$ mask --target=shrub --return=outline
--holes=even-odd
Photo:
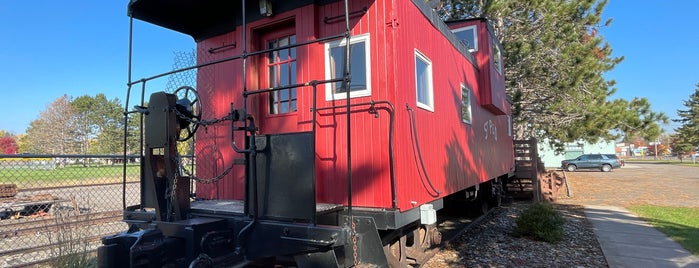
[[[563,225],[565,221],[561,213],[555,210],[551,205],[544,203],[536,203],[531,205],[521,212],[516,222],[515,234],[547,242],[556,242],[561,240],[563,235]]]
[[[89,224],[85,225],[77,223],[80,220],[84,220],[91,221],[91,216],[89,213],[85,214],[81,214],[81,208],[79,207],[75,197],[71,196],[73,204],[72,210],[58,210],[54,211],[54,226],[47,226],[47,228],[56,230],[47,233],[47,237],[50,243],[56,245],[50,249],[52,258],[49,263],[51,267],[69,268],[78,267],[97,267],[95,247],[93,242],[90,237],[94,226]]]

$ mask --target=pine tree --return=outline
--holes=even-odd
[[[677,111],[679,118],[677,119],[673,119],[673,121],[681,123],[680,127],[675,129],[676,135],[673,150],[680,155],[687,153],[696,149],[699,145],[699,83],[696,84],[694,93],[690,95],[689,99],[683,101],[686,109]]]
[[[602,75],[622,61],[624,57],[613,57],[611,47],[598,33],[600,29],[611,25],[611,19],[603,22],[601,17],[606,1],[588,0],[446,0],[442,8],[444,20],[474,17],[488,18],[504,48],[506,88],[513,102],[516,138],[526,138],[530,137],[545,138],[560,149],[564,143],[581,139],[593,142],[601,138],[614,139],[611,129],[629,135],[633,134],[656,138],[661,132],[658,122],[667,122],[665,114],[650,111],[650,104],[643,98],[630,101],[606,99],[615,92],[613,80],[606,80]]]

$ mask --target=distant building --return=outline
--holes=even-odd
[[[619,156],[620,158],[629,157],[630,155],[629,144],[625,143],[617,143],[616,146],[615,151],[618,157]]]
[[[562,160],[571,159],[575,158],[583,154],[615,154],[621,157],[624,157],[617,152],[616,142],[612,141],[602,141],[593,144],[581,141],[572,143],[566,143],[564,148],[565,148],[563,153],[557,154],[554,149],[549,146],[547,139],[538,144],[538,149],[539,155],[546,168],[559,168]]]

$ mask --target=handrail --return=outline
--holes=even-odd
[[[229,57],[191,66],[170,71],[134,81],[129,81],[127,85],[131,86],[135,84],[142,83],[159,78],[173,74],[200,68],[209,66],[230,61],[263,54],[270,52],[277,51],[285,49],[297,47],[314,43],[322,42],[336,39],[341,38],[345,36],[344,34],[335,35],[316,39],[291,45],[283,46],[275,48],[260,50],[239,55]]]

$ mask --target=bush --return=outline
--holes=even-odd
[[[524,236],[547,242],[556,242],[561,240],[563,235],[563,225],[565,221],[561,213],[555,210],[551,205],[544,203],[536,203],[531,205],[521,212],[516,222],[515,232],[517,235]]]

